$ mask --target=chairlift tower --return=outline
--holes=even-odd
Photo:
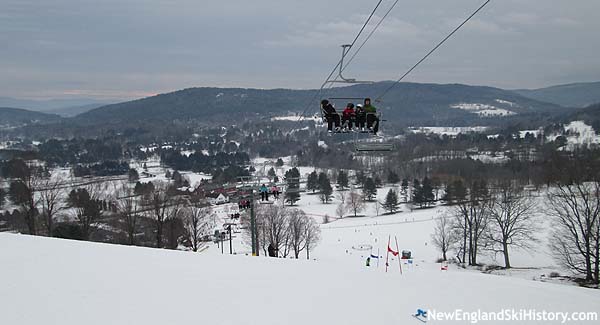
[[[242,184],[241,190],[245,191],[249,191],[249,195],[246,196],[250,202],[250,224],[252,256],[259,256],[258,241],[256,222],[255,216],[254,199],[254,189],[258,186],[258,182],[254,178],[253,176],[240,176],[240,181]]]

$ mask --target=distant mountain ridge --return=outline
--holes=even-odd
[[[56,99],[40,100],[20,99],[8,97],[0,97],[0,107],[6,107],[17,108],[47,113],[56,114],[67,117],[76,115],[92,109],[112,103],[115,100],[101,100],[86,98]]]
[[[19,125],[35,123],[45,123],[57,121],[61,119],[61,117],[55,114],[44,113],[17,108],[0,107],[0,125],[4,126],[11,125]]]
[[[560,85],[537,89],[520,89],[514,91],[521,95],[527,97],[537,100],[552,103],[566,107],[582,108],[600,102],[600,82],[590,82],[586,83],[576,83]]]
[[[319,113],[319,102],[320,98],[339,97],[364,98],[369,97],[375,99],[393,84],[389,82],[378,82],[371,84],[361,84],[329,89],[311,103],[310,99],[315,97],[316,90],[217,88],[191,88],[127,102],[100,107],[76,116],[75,121],[82,123],[132,123],[136,121],[169,121],[177,119],[187,120],[192,119],[207,122],[239,122],[246,118],[265,118],[273,115],[303,112],[308,107],[307,114]],[[504,112],[516,114],[558,112],[565,109],[557,105],[528,98],[514,92],[491,87],[456,84],[435,84],[399,83],[381,101],[376,103],[387,119],[404,123],[430,122],[455,120],[468,122],[481,119],[489,113],[494,116]],[[336,101],[336,106],[340,109],[346,104],[345,100]]]

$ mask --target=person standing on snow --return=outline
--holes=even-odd
[[[277,250],[271,242],[268,247],[268,253],[269,257],[277,257]]]
[[[366,266],[369,267],[370,267],[370,263],[371,259],[370,257],[367,257],[366,262]]]

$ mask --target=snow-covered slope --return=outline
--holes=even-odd
[[[8,234],[0,234],[0,250],[2,289],[0,297],[0,318],[3,324],[103,324],[262,324],[419,324],[411,315],[418,307],[450,312],[457,308],[466,311],[497,311],[508,308],[571,312],[580,311],[596,311],[600,303],[600,291],[469,272],[443,271],[433,267],[413,267],[401,275],[397,272],[384,273],[372,268],[352,268],[325,261],[303,261],[172,251],[111,245]],[[535,321],[526,324],[547,324],[553,322]]]

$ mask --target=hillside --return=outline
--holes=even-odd
[[[58,115],[39,112],[16,108],[0,107],[0,125],[8,126],[15,125],[19,125],[35,123],[43,123],[57,121],[61,118]]]
[[[459,309],[469,312],[485,311],[494,312],[507,308],[568,312],[597,310],[600,298],[597,291],[520,279],[466,272],[429,270],[399,273],[378,273],[366,268],[351,269],[317,261],[301,261],[221,255],[216,250],[198,254],[183,252],[53,239],[2,233],[0,237],[0,258],[3,262],[0,277],[7,280],[0,296],[0,313],[5,324],[39,324],[44,323],[70,325],[81,324],[188,324],[201,323],[224,324],[407,324],[420,323],[410,315],[418,308],[449,312]],[[550,322],[531,321],[527,324],[546,324]],[[485,324],[507,323],[498,321]]]
[[[252,118],[266,118],[273,115],[303,112],[310,99],[314,96],[316,90],[299,90],[277,89],[272,90],[227,88],[191,88],[128,102],[104,106],[79,115],[75,119],[81,123],[113,123],[139,121],[164,121],[176,119],[195,119],[201,122],[231,122],[233,116],[237,119]],[[446,85],[430,84],[402,83],[389,92],[379,106],[387,119],[403,124],[445,122],[451,121],[459,123],[477,122],[482,118],[540,112],[557,112],[563,110],[559,106],[526,98],[513,92],[496,88],[453,84]],[[336,88],[326,91],[322,97],[347,97],[358,98],[371,97],[375,98],[382,93],[390,86],[390,82],[375,83]],[[309,114],[319,112],[319,99],[311,104]],[[346,99],[336,102],[337,107],[345,105]]]
[[[524,89],[514,91],[524,96],[537,100],[552,103],[566,107],[585,107],[600,102],[600,82],[593,82],[589,83],[576,83],[563,85],[559,85],[550,87],[530,90]]]
[[[23,99],[7,97],[0,97],[0,107],[9,107],[25,109],[46,113],[57,114],[63,116],[72,116],[81,113],[90,109],[106,105],[109,103],[115,102],[115,100],[99,100],[87,98],[52,99],[44,100],[39,100]]]

